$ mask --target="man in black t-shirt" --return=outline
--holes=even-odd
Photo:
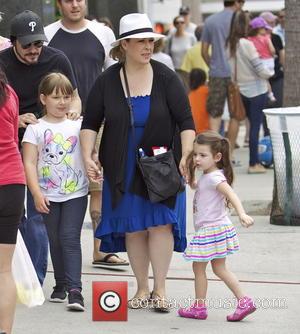
[[[11,22],[11,31],[10,36],[12,47],[5,50],[0,53],[0,65],[6,74],[9,84],[16,92],[19,98],[19,138],[21,142],[25,129],[28,124],[34,124],[38,122],[38,118],[42,115],[41,107],[38,102],[38,86],[42,78],[50,72],[61,72],[69,78],[74,88],[75,96],[68,117],[74,119],[79,117],[81,109],[81,102],[77,92],[77,87],[71,64],[63,52],[43,45],[47,40],[40,17],[31,11],[26,10],[14,17]],[[20,228],[26,245],[37,273],[40,283],[42,284],[46,275],[48,252],[48,239],[46,230],[41,216],[35,209],[33,198],[29,191],[27,191],[27,219],[23,217]]]

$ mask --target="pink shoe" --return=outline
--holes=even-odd
[[[239,300],[238,305],[234,313],[230,315],[227,316],[227,321],[234,322],[243,320],[245,317],[252,313],[256,311],[256,308],[252,299],[248,297],[244,297],[244,298]]]
[[[208,315],[206,306],[191,306],[193,307],[185,308],[181,308],[178,310],[178,314],[180,317],[191,318],[202,320],[204,320],[206,319]]]

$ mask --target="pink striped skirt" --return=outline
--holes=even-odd
[[[239,250],[239,244],[235,228],[231,221],[220,224],[211,224],[207,226],[203,226],[197,231],[188,245],[183,255],[186,261],[190,261],[207,262],[217,258],[224,258],[228,255],[235,253]]]

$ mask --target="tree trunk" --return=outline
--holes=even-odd
[[[300,17],[300,0],[286,0],[286,18],[285,22],[286,44],[286,59],[284,73],[285,71],[284,84],[284,107],[300,106],[300,27],[299,23]]]

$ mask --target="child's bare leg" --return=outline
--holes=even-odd
[[[211,261],[212,265],[213,272],[224,282],[233,293],[238,300],[244,297],[245,295],[242,291],[240,285],[240,284],[237,278],[226,266],[226,258],[221,258],[223,259],[215,259]]]
[[[272,103],[273,102],[277,100],[276,99],[272,90],[272,88],[270,83],[269,81],[267,82],[268,86],[268,97]]]
[[[207,286],[208,286],[207,282],[206,269],[208,262],[193,262],[193,271],[195,275],[195,297],[199,304],[204,304],[205,302],[206,297],[207,293]]]

